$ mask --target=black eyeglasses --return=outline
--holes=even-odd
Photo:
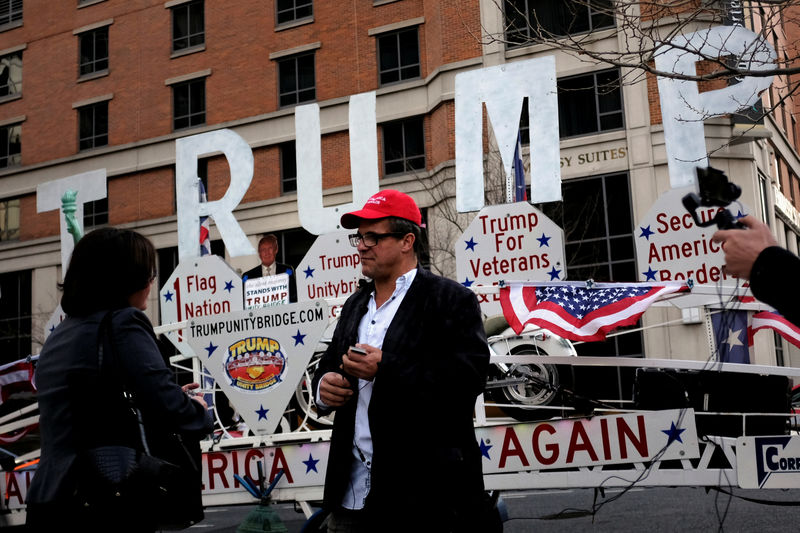
[[[363,243],[365,247],[370,248],[376,246],[381,239],[391,236],[400,238],[406,234],[402,232],[396,232],[378,233],[368,232],[363,235],[359,233],[349,235],[350,244],[354,247],[358,247],[359,243]]]

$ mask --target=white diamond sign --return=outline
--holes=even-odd
[[[56,308],[51,315],[44,328],[44,334],[43,338],[46,340],[49,336],[55,329],[66,317],[66,316],[60,304]]]
[[[455,245],[458,281],[467,287],[477,284],[496,284],[501,280],[543,281],[564,280],[566,276],[563,230],[529,202],[518,202],[511,204],[500,204],[483,208],[470,224]],[[479,298],[483,313],[487,316],[503,315],[498,296],[481,294]]]
[[[328,233],[321,235],[317,238],[300,263],[296,272],[298,300],[303,301],[319,298],[332,299],[342,299],[351,295],[358,287],[358,281],[362,276],[359,251],[349,243],[348,234],[356,232],[354,230]],[[336,318],[341,305],[333,305],[331,309],[331,319]]]
[[[159,292],[159,300],[163,325],[205,316],[216,315],[243,309],[243,294],[242,281],[234,270],[221,258],[214,254],[181,261]],[[186,330],[167,331],[166,335],[182,354],[189,356],[194,355],[186,341]]]
[[[714,284],[732,279],[721,269],[725,262],[724,254],[720,245],[712,241],[712,236],[718,230],[716,225],[701,227],[696,225],[691,214],[687,212],[681,201],[685,194],[696,191],[694,187],[670,189],[661,195],[635,229],[639,281],[685,281],[690,279],[697,284]],[[700,207],[697,214],[702,223],[711,222],[722,207]],[[746,206],[737,202],[727,208],[735,218],[739,218],[752,211]]]
[[[270,434],[275,430],[297,386],[300,382],[317,344],[328,324],[328,309],[324,300],[312,301],[236,312],[217,316],[203,316],[190,320],[187,332],[189,344],[253,433],[259,435]]]

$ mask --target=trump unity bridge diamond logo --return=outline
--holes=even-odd
[[[247,392],[263,391],[280,382],[286,367],[286,359],[279,342],[273,339],[265,337],[248,337],[232,344],[227,348],[228,356],[225,362],[225,370],[232,386]]]

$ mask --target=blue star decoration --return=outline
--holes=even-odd
[[[165,302],[168,301],[172,301],[173,292],[172,294],[170,291],[166,291],[168,292],[164,293]]]
[[[557,270],[554,265],[551,271],[547,272],[548,273],[550,277],[550,281],[558,279],[561,272],[561,270]]]
[[[549,248],[549,241],[552,237],[548,237],[543,233],[541,237],[536,239],[539,243],[539,247],[548,246]]]
[[[301,462],[306,465],[306,474],[307,474],[313,470],[313,471],[318,473],[317,466],[317,462],[318,464],[319,460],[313,458],[311,454],[309,454],[309,456],[308,460],[304,461]]]
[[[649,237],[655,233],[650,229],[650,225],[649,224],[646,228],[640,227],[640,228],[642,232],[639,236],[639,237],[643,237],[647,240],[649,241]]]
[[[660,430],[668,436],[668,441],[667,446],[674,441],[683,442],[680,435],[687,429],[680,429],[676,428],[674,422],[671,422],[671,427],[667,430]]]
[[[209,344],[205,349],[208,353],[208,357],[211,357],[212,353],[219,347],[214,345],[213,344],[210,340]]]
[[[306,270],[302,271],[305,273],[306,279],[313,277],[313,273],[315,269],[314,269],[309,265]]]
[[[486,458],[491,460],[491,458],[489,454],[489,451],[493,446],[485,443],[483,439],[481,439],[479,447],[480,447],[481,452],[482,456],[486,457]]]
[[[232,279],[231,281],[227,281],[225,284],[224,290],[230,293],[231,292],[233,288],[233,284]]]
[[[302,344],[304,345],[304,339],[306,335],[301,334],[298,328],[296,335],[291,337],[293,338],[295,342],[295,346]]]
[[[647,271],[646,272],[642,272],[642,274],[646,276],[646,280],[644,281],[656,281],[656,273],[660,271],[656,270],[653,270],[651,266],[649,266]]]
[[[55,325],[51,325],[51,328],[50,326],[49,330],[51,333],[55,330]]]
[[[258,419],[259,421],[263,419],[267,421],[267,414],[269,410],[270,409],[265,409],[261,403],[260,408],[260,409],[255,411],[258,415]]]
[[[462,285],[468,288],[474,283],[474,280],[469,280],[468,276],[463,283],[462,281]]]
[[[472,236],[468,241],[464,241],[466,245],[465,251],[466,250],[475,251],[475,247],[477,244]]]

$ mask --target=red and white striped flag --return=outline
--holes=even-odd
[[[34,365],[33,361],[26,358],[0,366],[0,404],[6,401],[11,395],[26,392],[35,392],[36,390],[33,380],[34,372]]]
[[[753,338],[756,331],[766,328],[772,329],[776,331],[789,342],[800,348],[800,328],[789,321],[777,312],[763,311],[753,315],[748,337],[750,345],[753,345]]]
[[[200,219],[200,234],[199,238],[200,244],[200,252],[201,256],[209,255],[211,252],[209,216],[202,216]],[[199,200],[203,203],[207,202],[207,196],[205,188],[202,181],[198,177],[199,196]]]

